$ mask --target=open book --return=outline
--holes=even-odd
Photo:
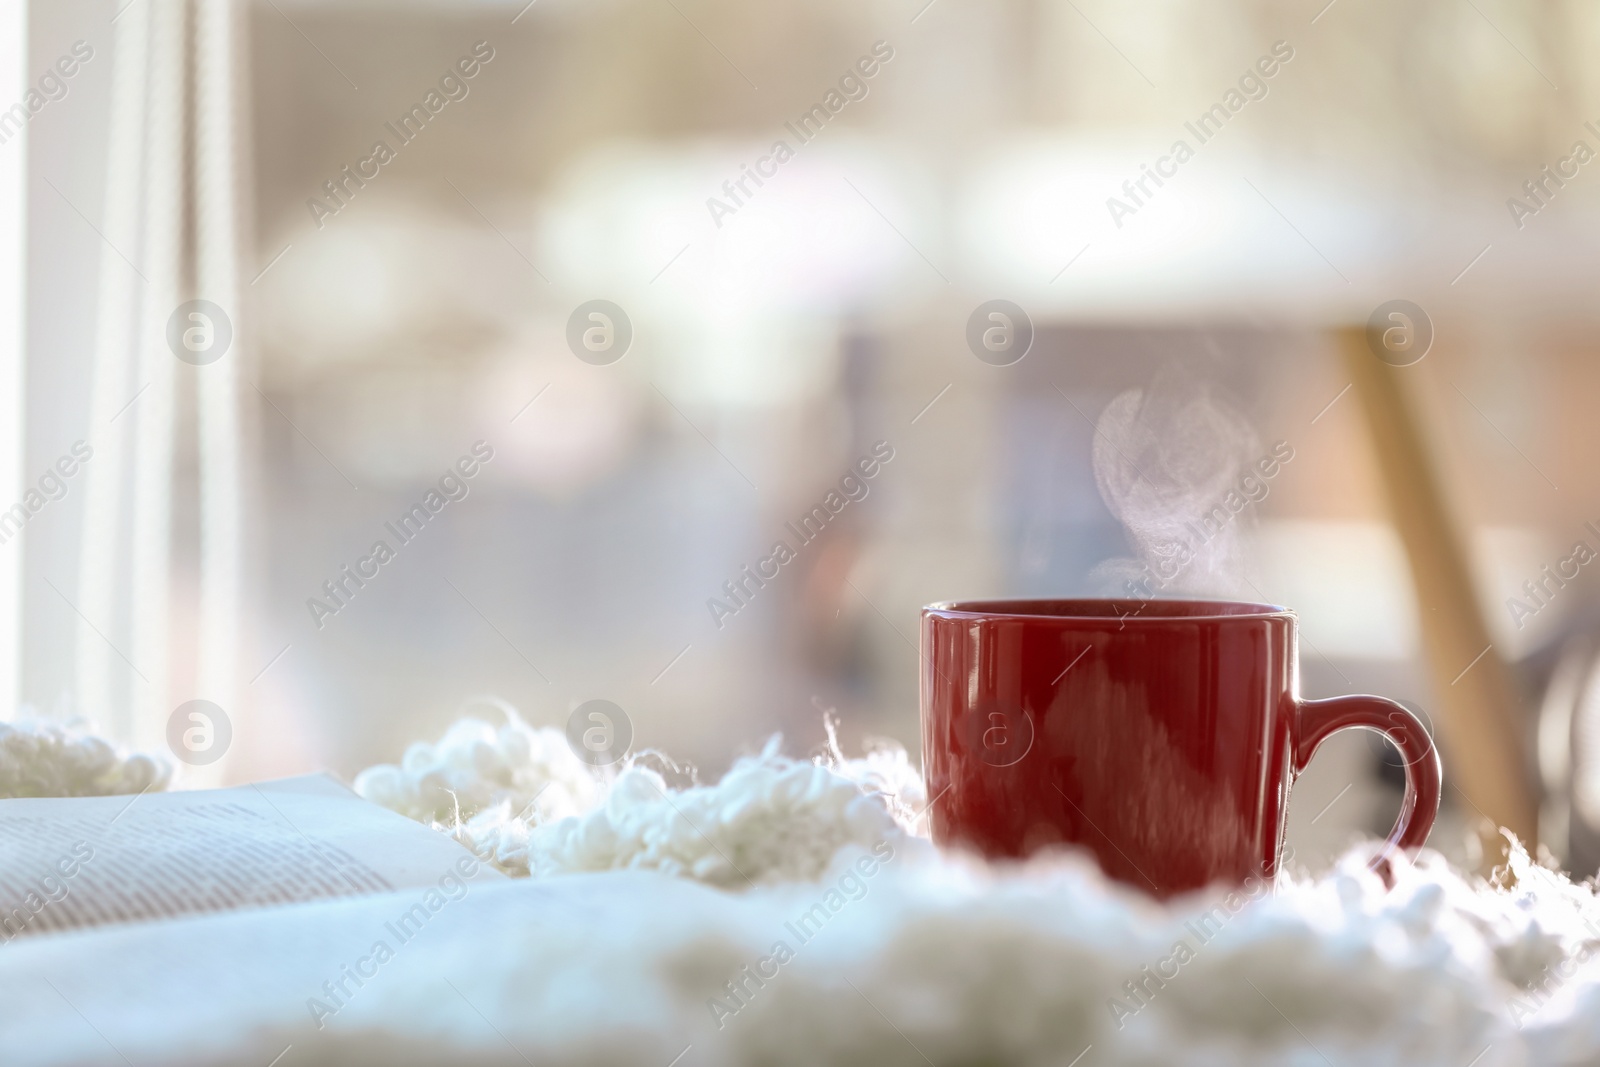
[[[53,931],[424,888],[445,900],[464,893],[467,880],[505,879],[447,836],[365,801],[328,775],[313,775],[230,789],[123,796],[0,800],[0,944]]]

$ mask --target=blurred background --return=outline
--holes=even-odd
[[[1404,381],[1457,526],[1496,659],[1511,665],[1520,763],[1541,785],[1542,843],[1586,874],[1598,864],[1570,737],[1582,733],[1599,590],[1587,566],[1533,600],[1524,585],[1600,539],[1595,321],[1600,133],[1599,11],[1586,4],[1473,0],[1111,4],[1108,0],[766,1],[52,0],[34,3],[2,107],[24,100],[26,130],[0,152],[25,170],[25,223],[4,237],[26,262],[26,354],[9,507],[82,440],[94,455],[0,552],[19,576],[13,691],[43,715],[84,716],[128,741],[161,744],[170,708],[199,697],[226,708],[235,739],[211,778],[231,782],[327,766],[347,776],[443,729],[488,693],[555,727],[586,699],[614,700],[632,719],[635,743],[691,760],[710,776],[778,730],[794,751],[817,746],[832,708],[847,750],[882,735],[917,751],[918,607],[973,595],[1114,594],[1159,545],[1160,515],[1199,517],[1278,445],[1292,454],[1202,559],[1161,592],[1283,602],[1301,613],[1304,693],[1383,692],[1431,716],[1445,687],[1428,669],[1412,559],[1395,527],[1361,400],[1330,332],[1400,298],[1424,308],[1434,339]],[[1384,742],[1353,733],[1331,741],[1297,788],[1289,841],[1313,865],[1394,820],[1401,768]],[[222,309],[232,340],[216,363],[170,358],[167,309],[193,296]],[[968,344],[969,320],[986,300],[1012,301],[1032,326],[1025,357],[1002,366]],[[594,299],[619,307],[632,334],[619,358],[577,346]],[[1470,861],[1479,811],[1452,790],[1433,844]],[[841,509],[825,501],[874,446],[892,455]],[[795,553],[763,586],[746,578],[782,539]],[[821,505],[831,521],[805,545],[786,528]],[[1163,488],[1128,498],[1117,454]],[[419,503],[432,517],[407,539],[390,532]]]

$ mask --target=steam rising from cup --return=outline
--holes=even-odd
[[[1095,479],[1106,506],[1125,527],[1135,556],[1108,559],[1092,573],[1114,595],[1147,599],[1158,596],[1209,596],[1260,599],[1246,580],[1242,545],[1251,507],[1270,494],[1270,481],[1294,453],[1285,441],[1266,452],[1245,417],[1202,386],[1160,381],[1152,387],[1130,389],[1113,398],[1098,417],[1093,449]]]

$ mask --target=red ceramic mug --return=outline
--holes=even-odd
[[[1372,695],[1303,701],[1298,692],[1296,616],[1286,609],[1262,604],[1205,601],[1084,599],[976,601],[935,604],[923,610],[921,696],[924,762],[935,842],[973,848],[989,857],[1021,857],[1041,847],[1066,843],[1089,848],[1109,875],[1163,897],[1215,883],[1242,884],[1247,877],[1275,874],[1284,837],[1289,789],[1323,740],[1340,729],[1362,727],[1382,732],[1399,748],[1406,765],[1406,795],[1383,856],[1396,848],[1414,850],[1425,842],[1440,804],[1440,759],[1422,722],[1398,703]]]

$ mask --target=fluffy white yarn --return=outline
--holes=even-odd
[[[164,789],[171,778],[172,764],[141,753],[125,754],[77,724],[64,724],[45,719],[23,718],[11,723],[0,722],[0,798],[21,797],[53,797],[128,794]]]
[[[671,789],[661,774],[634,759],[613,779],[576,758],[559,730],[530,728],[507,706],[507,724],[498,728],[477,719],[460,719],[437,744],[412,744],[400,766],[382,765],[363,771],[354,784],[358,794],[415,819],[448,829],[507,873],[539,876],[622,869],[647,869],[730,888],[818,878],[842,847],[885,841],[908,842],[907,829],[925,801],[921,778],[900,745],[881,741],[861,760],[843,757],[830,721],[828,753],[811,762],[782,757],[777,736],[757,755],[739,760],[717,785]]]
[[[718,1059],[725,1063],[921,1062],[908,1041],[940,1063],[1066,1064],[1092,1046],[1083,1064],[1337,1064],[1450,1065],[1593,1063],[1600,1054],[1600,1020],[1573,1007],[1600,1005],[1600,981],[1580,964],[1600,942],[1600,908],[1591,892],[1536,866],[1517,848],[1509,865],[1510,887],[1498,890],[1463,879],[1432,853],[1402,872],[1392,892],[1365,869],[1366,851],[1353,852],[1322,878],[1285,883],[1275,895],[1241,906],[1204,942],[1192,932],[1200,915],[1219,904],[1219,893],[1199,896],[1164,911],[1106,885],[1086,864],[992,872],[937,863],[896,870],[853,911],[840,912],[841,927],[814,957],[803,955],[717,1034],[736,1046]],[[1193,957],[1163,981],[1146,981],[1182,938],[1194,947]],[[868,996],[839,988],[842,974]],[[1557,1041],[1567,1043],[1567,1055],[1552,1054]]]
[[[885,838],[900,843],[909,839],[880,794],[866,790],[861,781],[821,765],[780,757],[775,737],[758,756],[741,760],[714,786],[697,786],[674,792],[655,771],[636,765],[623,772],[598,808],[539,828],[511,822],[494,828],[495,859],[503,868],[524,868],[534,876],[586,871],[648,869],[730,888],[819,878],[840,849],[853,844],[867,847]]]
[[[494,908],[480,928],[419,945],[412,966],[354,1000],[326,1046],[296,1046],[306,1065],[554,1064],[669,1063],[689,1047],[700,1065],[941,1065],[1282,1067],[1526,1067],[1600,1062],[1600,978],[1582,963],[1597,944],[1600,910],[1592,893],[1536,866],[1517,848],[1499,888],[1459,876],[1433,853],[1399,867],[1396,887],[1387,891],[1356,850],[1320,879],[1286,880],[1274,894],[1230,906],[1221,893],[1198,894],[1164,909],[1103,879],[1090,863],[1067,856],[1004,869],[899,852],[872,877],[843,882],[857,851],[848,849],[820,883],[794,883],[729,894],[685,880],[621,872],[602,876],[553,914],[548,897]],[[819,928],[798,925],[840,888]],[[1180,939],[1194,948],[1182,966],[1163,965]],[[457,995],[440,996],[439,974],[449,974]],[[773,967],[778,940],[794,954]]]
[[[534,729],[524,722],[510,705],[491,700],[504,712],[507,722],[498,728],[477,718],[460,718],[437,743],[415,742],[407,749],[399,766],[382,764],[363,770],[354,781],[354,790],[361,796],[415,820],[453,828],[486,812],[501,812],[505,821],[524,820],[539,823],[589,810],[601,799],[607,779],[573,755],[562,732],[549,728]]]

